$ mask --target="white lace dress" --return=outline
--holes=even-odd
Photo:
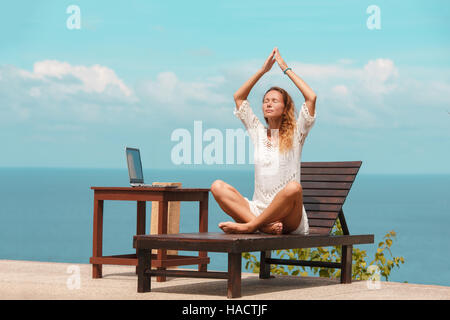
[[[301,165],[300,165],[302,149],[305,139],[315,122],[316,117],[316,113],[311,117],[305,102],[301,107],[297,121],[297,125],[294,137],[294,143],[292,149],[285,154],[280,154],[276,142],[278,137],[276,130],[272,131],[271,136],[275,138],[272,143],[267,136],[267,129],[253,112],[248,101],[244,100],[239,108],[234,110],[234,115],[242,121],[248,133],[253,144],[254,152],[255,176],[255,188],[252,201],[245,197],[249,204],[251,211],[258,216],[268,207],[277,193],[285,187],[288,182],[293,181],[300,183],[301,171]],[[301,222],[296,230],[290,233],[301,234],[308,234],[309,230],[308,220],[304,206]]]

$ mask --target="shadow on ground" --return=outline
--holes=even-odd
[[[288,290],[296,290],[304,288],[321,287],[341,284],[338,280],[302,277],[280,276],[269,279],[260,279],[257,275],[247,277],[242,279],[241,288],[242,296],[247,297],[257,295],[275,293],[282,293]],[[227,280],[212,280],[186,284],[177,284],[175,279],[169,279],[169,281],[162,283],[152,283],[152,292],[168,293],[175,294],[191,294],[215,296],[222,297],[227,295]]]

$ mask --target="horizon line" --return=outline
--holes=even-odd
[[[59,166],[55,167],[49,166],[0,166],[0,169],[58,169],[95,170],[122,170],[126,171],[129,170],[125,167],[77,167]],[[203,166],[196,167],[165,167],[147,168],[143,168],[144,171],[159,170],[190,170],[197,171],[195,170],[208,171],[250,171],[254,170],[254,167],[246,168],[213,167]],[[450,175],[450,172],[359,172],[359,175],[424,175]]]

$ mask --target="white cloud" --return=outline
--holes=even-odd
[[[165,72],[158,74],[156,81],[150,81],[144,85],[148,95],[161,102],[168,103],[175,101],[178,97],[178,94],[176,94],[175,90],[179,81],[176,75],[172,72]]]
[[[230,101],[222,94],[215,92],[215,89],[219,89],[224,80],[222,76],[211,77],[206,79],[203,81],[180,81],[174,72],[169,71],[157,74],[156,81],[149,80],[140,85],[141,91],[140,93],[159,102],[168,103],[185,104],[189,101],[196,101],[202,103],[215,104]]]
[[[349,81],[354,85],[356,85],[370,93],[376,94],[388,92],[395,88],[394,83],[399,73],[393,61],[389,59],[380,59],[370,60],[361,68],[350,64],[332,64],[326,65],[306,64],[299,62],[294,62],[290,63],[297,72],[299,74],[304,77],[305,81],[323,81],[327,82],[336,81]]]
[[[233,101],[232,94],[223,93],[226,86],[226,79],[222,75],[205,78],[204,80],[186,81],[179,79],[173,71],[160,72],[156,77],[156,80],[147,80],[139,83],[136,90],[145,107],[143,111],[148,114],[157,117],[172,117],[177,120],[183,120],[187,121],[205,119],[220,119],[227,114],[232,114],[230,110],[233,105]]]
[[[32,72],[11,66],[0,66],[0,118],[4,121],[46,121],[50,125],[60,122],[75,125],[86,123],[120,123],[127,119],[135,121],[166,123],[174,121],[186,123],[201,119],[226,125],[238,125],[232,113],[234,106],[232,94],[259,69],[262,61],[253,60],[220,66],[216,74],[208,77],[184,80],[173,71],[160,72],[152,79],[142,81],[132,88],[116,75],[114,70],[97,64],[92,66],[76,66],[53,59],[35,62]],[[343,59],[334,64],[307,64],[295,61],[289,62],[289,66],[318,94],[317,110],[321,123],[359,128],[400,127],[406,123],[410,126],[419,120],[418,111],[422,104],[447,106],[450,100],[447,94],[450,83],[443,78],[430,82],[429,75],[422,70],[415,73],[400,72],[392,59],[380,58],[367,61],[364,65],[358,66],[351,60]],[[255,86],[249,98],[256,113],[260,115],[260,97],[271,85],[278,85],[288,90],[299,107],[304,98],[289,78],[284,76],[276,63],[270,72],[262,77]]]
[[[35,63],[32,71],[21,69],[14,66],[0,66],[0,118],[7,123],[21,122],[30,120],[51,122],[58,121],[69,123],[78,122],[111,122],[117,117],[117,113],[125,107],[136,103],[138,99],[133,92],[116,74],[112,69],[97,64],[90,67],[84,66],[75,66],[68,63],[54,60],[44,60]]]
[[[361,78],[361,82],[369,92],[376,94],[384,94],[390,92],[396,88],[396,80],[399,74],[397,69],[395,66],[393,61],[388,59],[377,59],[375,60],[370,60],[364,67],[362,71]]]
[[[334,64],[309,64],[297,61],[288,61],[288,65],[318,94],[317,111],[322,124],[339,125],[351,128],[363,129],[370,128],[401,128],[424,127],[423,118],[424,111],[429,115],[433,115],[433,109],[444,114],[445,109],[450,103],[448,71],[422,67],[398,67],[392,59],[386,58],[376,58],[368,61],[361,65],[357,65],[354,61],[340,60]],[[257,100],[270,85],[278,85],[286,89],[292,95],[298,107],[303,101],[303,97],[297,88],[289,78],[282,74],[276,63],[270,72],[264,75],[254,88],[250,97],[255,96]],[[235,90],[253,75],[260,66],[260,62],[251,61],[242,62],[224,72],[227,76],[227,81],[233,81]],[[430,124],[436,121],[430,116],[427,120]]]
[[[378,59],[370,60],[363,66],[356,65],[354,60],[343,59],[334,64],[312,64],[296,61],[289,61],[288,65],[318,94],[318,114],[324,124],[339,124],[350,127],[379,127],[388,125],[384,118],[386,113],[385,98],[397,90],[399,72],[391,59]],[[298,108],[304,100],[302,94],[291,80],[282,73],[276,62],[271,71],[263,76],[254,87],[249,97],[255,103],[259,103],[260,98],[269,87],[275,85],[285,88],[292,96]],[[249,60],[222,69],[229,83],[233,83],[233,93],[261,67],[262,61]]]
[[[116,74],[112,69],[96,64],[90,67],[80,65],[76,66],[73,66],[66,62],[62,62],[55,60],[45,60],[34,63],[33,72],[28,72],[24,70],[20,70],[19,73],[25,77],[44,80],[52,78],[62,79],[66,77],[71,76],[80,81],[80,84],[76,85],[66,86],[67,92],[75,92],[80,91],[102,93],[106,91],[109,86],[114,87],[127,97],[131,96],[132,92]]]
[[[348,86],[342,85],[336,85],[331,89],[332,93],[333,93],[339,96],[343,96],[344,97],[348,95],[349,91],[347,87]]]

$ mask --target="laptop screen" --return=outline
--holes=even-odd
[[[130,148],[126,148],[126,153],[129,175],[131,184],[132,183],[143,183],[143,174],[140,155],[139,149]]]

